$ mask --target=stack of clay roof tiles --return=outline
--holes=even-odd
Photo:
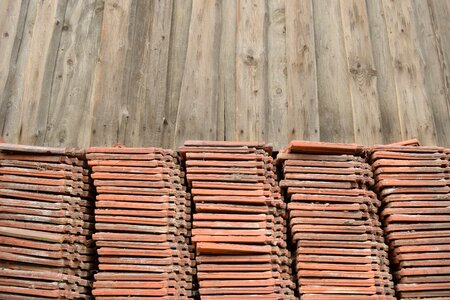
[[[338,299],[395,299],[386,248],[377,215],[377,209],[380,203],[375,194],[368,189],[373,183],[371,168],[365,161],[363,147],[355,144],[344,144],[292,141],[287,149],[280,152],[277,157],[277,163],[283,166],[283,180],[279,183],[290,199],[288,207],[291,236],[295,247],[295,262],[300,298],[305,300]]]
[[[193,251],[189,248],[190,212],[190,201],[184,187],[179,163],[175,152],[158,148],[135,148],[113,147],[111,148],[90,148],[87,152],[88,163],[92,167],[94,183],[98,194],[96,198],[96,231],[94,235],[99,257],[99,272],[95,276],[93,295],[98,299],[192,299]]]
[[[196,248],[197,274],[199,285],[199,292],[202,300],[223,299],[294,299],[293,286],[290,268],[291,261],[289,252],[286,248],[285,206],[281,197],[271,156],[271,147],[262,143],[244,142],[223,142],[187,141],[180,151],[186,159],[186,172],[195,208],[193,218],[192,241]]]
[[[66,299],[89,299],[91,284],[90,280],[95,264],[95,251],[91,236],[93,231],[93,195],[89,181],[88,171],[82,152],[70,149],[24,146],[1,143],[0,148],[0,299],[47,299],[51,298]]]
[[[382,202],[382,208],[380,216],[385,228],[386,240],[390,248],[393,273],[397,283],[396,289],[400,299],[450,299],[450,219],[449,156],[450,150],[439,147],[409,146],[405,143],[373,147],[371,156],[371,160],[376,181],[375,190]]]

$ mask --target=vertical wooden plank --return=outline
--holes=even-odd
[[[155,5],[154,15],[152,27],[150,34],[150,42],[149,61],[145,80],[147,84],[146,91],[147,99],[145,99],[146,106],[145,109],[150,113],[148,118],[145,119],[144,125],[147,129],[147,134],[144,134],[144,145],[161,145],[163,140],[163,127],[166,125],[167,121],[163,114],[165,110],[165,101],[167,97],[167,83],[169,56],[169,48],[171,28],[171,19],[173,8],[173,1],[159,0]],[[154,134],[148,134],[149,128],[151,132],[155,129]]]
[[[443,94],[446,99],[448,105],[448,99],[450,99],[450,24],[449,20],[450,12],[450,5],[449,1],[441,0],[437,0],[433,1],[428,1],[428,6],[430,14],[438,59],[438,63],[440,67],[440,71],[443,82]],[[448,141],[442,144],[443,146],[450,147],[450,142]]]
[[[236,106],[236,54],[237,6],[237,1],[222,1],[222,10],[221,35],[219,51],[219,104],[223,105],[223,110],[219,107],[218,111],[223,112],[224,120],[223,133],[219,127],[218,135],[217,139],[231,140],[235,139],[236,127],[235,110]]]
[[[270,141],[276,150],[286,146],[288,141],[287,136],[287,119],[288,113],[287,90],[287,77],[286,54],[286,21],[285,0],[268,1],[268,14],[267,43],[267,50],[268,64],[267,68],[268,84],[268,115],[266,121],[268,125],[267,141]]]
[[[120,75],[122,76],[120,86],[121,90],[121,94],[118,105],[120,110],[117,131],[117,143],[129,146],[134,146],[134,142],[141,137],[143,140],[145,134],[151,134],[154,130],[147,132],[145,126],[142,131],[140,126],[143,126],[148,113],[145,106],[147,84],[145,80],[149,63],[149,53],[153,47],[150,43],[150,34],[154,19],[155,1],[133,1],[128,19],[128,31],[124,41],[127,46],[124,55],[124,62],[123,69]]]
[[[382,143],[381,132],[380,115],[376,80],[377,71],[375,70],[366,7],[365,2],[360,0],[341,0],[340,3],[348,70],[350,74],[350,89],[353,112],[353,123],[355,142],[367,145]]]
[[[10,69],[12,52],[16,35],[19,28],[20,17],[21,13],[28,5],[28,1],[6,0],[0,2],[0,75],[0,93],[3,94],[6,82]]]
[[[449,20],[450,12],[450,2],[446,0],[435,0],[433,1],[429,0],[428,4],[435,37],[438,49],[439,61],[441,68],[441,72],[444,79],[445,87],[445,91],[448,99],[450,99],[450,72],[449,68],[450,64],[450,24]]]
[[[20,125],[17,121],[20,117],[20,106],[23,88],[25,72],[22,71],[25,68],[28,56],[28,49],[30,45],[36,14],[36,3],[32,1],[3,1],[2,0],[1,5],[0,20],[2,20],[0,32],[2,41],[0,47],[1,59],[0,100],[0,132],[5,141],[15,143],[17,143],[19,138]]]
[[[268,110],[267,95],[267,51],[266,47],[267,31],[267,9],[264,2],[255,0],[243,0],[238,2],[237,36],[236,77],[236,129],[237,131],[236,138],[240,140],[255,140],[262,141],[267,139],[268,125],[266,118]]]
[[[410,1],[401,1],[383,0],[383,5],[386,24],[388,32],[390,51],[393,58],[395,77],[396,90],[399,103],[399,110],[400,120],[406,137],[418,137],[421,142],[426,145],[431,145],[436,144],[437,140],[436,135],[436,130],[429,100],[424,85],[424,80],[420,65],[420,58],[415,41],[417,40],[417,33],[412,22],[412,6]]]
[[[220,36],[217,35],[217,29],[220,22],[220,12],[216,1],[193,1],[186,60],[181,87],[179,104],[175,129],[175,146],[181,146],[186,139],[217,139],[217,124],[216,120],[217,116],[218,89],[218,49]]]
[[[103,12],[103,2],[99,0],[81,1],[70,1],[66,9],[65,18],[62,28],[61,40],[58,49],[58,57],[52,78],[53,82],[50,101],[46,135],[44,141],[45,145],[57,146],[88,147],[90,131],[86,127],[91,123],[84,118],[89,111],[89,101],[92,90],[93,77],[98,53],[99,37]],[[76,124],[76,130],[73,129]]]
[[[175,128],[177,116],[180,97],[180,93],[185,63],[189,33],[189,27],[192,10],[192,0],[175,0],[173,4],[169,50],[168,78],[167,87],[167,91],[164,116],[167,122],[164,124],[162,138],[163,136],[162,146],[175,148]]]
[[[128,114],[126,106],[126,93],[123,85],[126,84],[125,78],[126,58],[127,52],[130,46],[128,38],[130,27],[130,20],[133,20],[133,14],[135,13],[136,3],[131,0],[106,0],[105,2],[101,33],[99,56],[95,71],[95,75],[93,84],[94,88],[90,101],[90,114],[87,120],[92,120],[90,145],[112,145],[119,142],[119,129],[123,120],[127,118]]]
[[[390,51],[387,30],[381,1],[366,1],[369,26],[371,37],[375,70],[377,70],[377,88],[379,103],[379,108],[381,116],[381,126],[383,143],[391,143],[405,139],[399,119],[399,114],[397,97],[395,85],[393,61]]]
[[[449,109],[450,93],[445,85],[445,74],[448,73],[448,68],[445,63],[442,64],[438,53],[440,45],[436,41],[429,9],[428,4],[424,1],[420,1],[414,0],[412,4],[413,8],[414,25],[417,32],[417,37],[416,44],[420,57],[419,61],[420,67],[419,71],[423,76],[425,92],[428,97],[436,128],[437,140],[438,145],[450,145],[450,137],[449,133],[450,123],[450,114]]]
[[[450,64],[450,24],[449,20],[450,16],[450,2],[446,0],[428,0],[428,5],[431,16],[431,20],[433,28],[436,41],[439,60],[439,63],[441,67],[441,72],[444,79],[446,95],[448,100],[450,97],[450,72],[449,68]]]
[[[127,54],[127,63],[129,69],[126,87],[127,91],[127,110],[128,114],[119,132],[125,135],[119,134],[119,141],[123,140],[125,145],[139,146],[162,145],[163,126],[167,122],[164,115],[167,86],[167,75],[172,9],[172,1],[137,1],[136,18],[133,34],[130,40],[130,48]]]
[[[222,79],[221,68],[221,61],[222,56],[221,53],[221,44],[223,36],[222,33],[224,24],[226,26],[230,20],[227,22],[223,22],[223,15],[227,13],[224,12],[223,2],[219,1],[216,4],[219,18],[216,21],[216,35],[218,36],[217,43],[217,51],[216,55],[217,63],[217,73],[218,73],[216,86],[217,90],[216,117],[216,140],[223,140],[225,131],[225,100],[221,94]]]
[[[288,103],[287,110],[287,132],[281,133],[287,136],[287,140],[299,139],[316,141],[320,139],[319,113],[317,87],[316,50],[314,35],[313,5],[311,0],[304,0],[300,1],[286,1],[286,44],[287,66],[287,99]]]
[[[23,71],[25,74],[21,104],[20,108],[21,112],[20,119],[16,121],[20,124],[19,138],[19,142],[25,144],[34,144],[41,145],[44,141],[47,128],[47,122],[50,106],[51,93],[53,84],[53,73],[55,68],[62,29],[66,11],[67,1],[60,1],[42,2],[37,3],[37,10],[36,21],[34,25],[33,34],[28,54],[28,58],[26,67]]]
[[[349,79],[345,49],[339,1],[335,0],[330,1],[324,0],[313,1],[315,34],[317,65],[319,110],[320,130],[320,137],[322,141],[339,142],[354,142],[353,115],[351,97],[349,89]]]

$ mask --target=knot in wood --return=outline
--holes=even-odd
[[[251,55],[247,54],[244,59],[244,63],[249,66],[256,66],[257,64],[257,62],[253,55]]]
[[[361,62],[357,61],[358,62],[353,63],[349,70],[353,77],[357,77],[370,78],[377,75],[377,71],[369,64],[370,65],[362,65]]]

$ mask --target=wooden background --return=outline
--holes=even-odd
[[[424,144],[450,146],[450,1],[394,0],[300,0],[246,1],[242,0],[204,1],[78,0],[0,0],[0,131],[6,141],[40,145],[67,146],[109,145],[120,143],[130,146],[146,145],[177,147],[186,139],[263,140],[273,143],[276,149],[284,146],[292,139],[299,139],[362,143],[367,145],[397,141],[416,136]]]

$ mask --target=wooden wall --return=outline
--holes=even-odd
[[[67,146],[109,145],[120,143],[130,146],[149,145],[172,147],[182,144],[185,139],[262,140],[273,143],[276,149],[285,146],[290,139],[299,139],[362,143],[367,145],[391,142],[417,136],[423,144],[450,146],[450,0],[369,0],[365,1],[351,0],[204,0],[200,1],[170,0],[151,1],[135,0],[1,0],[0,5],[0,131],[6,141],[40,145]]]

